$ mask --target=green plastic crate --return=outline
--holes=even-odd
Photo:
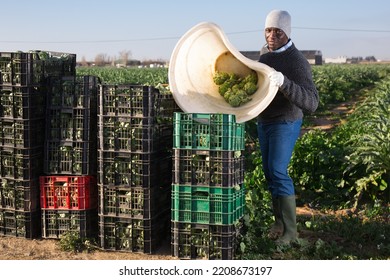
[[[174,117],[174,133],[173,148],[192,149],[225,150],[245,150],[245,125],[240,123],[236,123],[235,115],[229,114],[188,113],[175,112]]]
[[[172,185],[171,212],[172,221],[192,223],[207,224],[226,225],[235,223],[243,216],[245,203],[245,186],[243,184],[232,187],[212,187],[196,186]]]

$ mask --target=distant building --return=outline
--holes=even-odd
[[[302,53],[306,58],[310,64],[317,65],[322,65],[322,52],[318,50],[301,50]],[[258,61],[260,55],[260,51],[241,51],[241,54],[250,59]]]
[[[328,64],[342,64],[347,63],[347,57],[345,56],[340,56],[336,58],[325,58],[325,63]]]
[[[257,61],[259,60],[260,52],[261,51],[241,51],[241,55],[242,54],[246,57],[253,60]]]
[[[322,52],[318,50],[303,50],[301,51],[306,58],[310,64],[315,65],[322,65]]]

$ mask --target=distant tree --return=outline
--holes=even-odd
[[[125,50],[123,50],[119,52],[119,57],[121,64],[125,65],[126,67],[128,64],[128,62],[131,57],[131,51]]]
[[[80,64],[83,66],[88,66],[88,62],[86,60],[85,56],[82,56]]]
[[[112,57],[109,58],[109,59],[111,62],[111,66],[115,66],[116,62],[116,57],[114,56]]]
[[[97,54],[95,57],[95,61],[94,61],[96,66],[103,66],[107,64],[108,62],[109,64],[109,59],[107,55],[108,54],[106,54],[100,53],[102,54]]]

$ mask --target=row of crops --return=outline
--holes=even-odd
[[[298,190],[302,197],[303,201],[310,201],[318,206],[330,205],[341,208],[346,207],[356,207],[360,204],[371,202],[380,202],[384,204],[389,202],[390,198],[388,185],[390,184],[390,144],[389,140],[390,134],[390,79],[384,79],[377,82],[374,87],[365,93],[366,97],[347,118],[345,122],[330,133],[319,130],[312,130],[299,139],[290,168],[290,172],[297,183]]]
[[[390,66],[386,65],[323,65],[321,66],[313,66],[313,78],[320,93],[320,109],[325,107],[326,104],[339,102],[347,100],[355,91],[370,85],[382,78],[388,73]],[[124,68],[102,67],[77,67],[77,75],[92,75],[100,77],[104,83],[123,84],[140,84],[156,86],[168,84],[168,68]]]

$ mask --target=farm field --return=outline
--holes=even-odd
[[[246,232],[242,239],[238,259],[390,259],[390,193],[388,185],[390,181],[390,164],[385,159],[390,157],[390,151],[388,141],[390,122],[390,80],[385,78],[390,72],[390,65],[326,65],[313,67],[313,75],[321,97],[320,106],[316,113],[305,118],[303,132],[291,163],[291,175],[296,183],[298,208],[299,241],[291,248],[276,248],[264,230],[270,223],[270,199],[265,190],[260,158],[253,130],[254,122],[247,122],[247,165],[245,181],[248,187],[247,200]],[[97,249],[90,252],[68,252],[61,249],[58,241],[41,239],[37,240],[30,240],[4,236],[0,236],[0,260],[28,260],[37,259],[80,260],[111,260],[115,259],[170,260],[176,259],[170,253],[170,240],[167,240],[155,254],[149,255],[138,253],[110,252]],[[155,86],[163,91],[169,91],[166,69],[125,69],[103,68],[78,68],[78,75],[97,75],[106,84],[143,84]]]

